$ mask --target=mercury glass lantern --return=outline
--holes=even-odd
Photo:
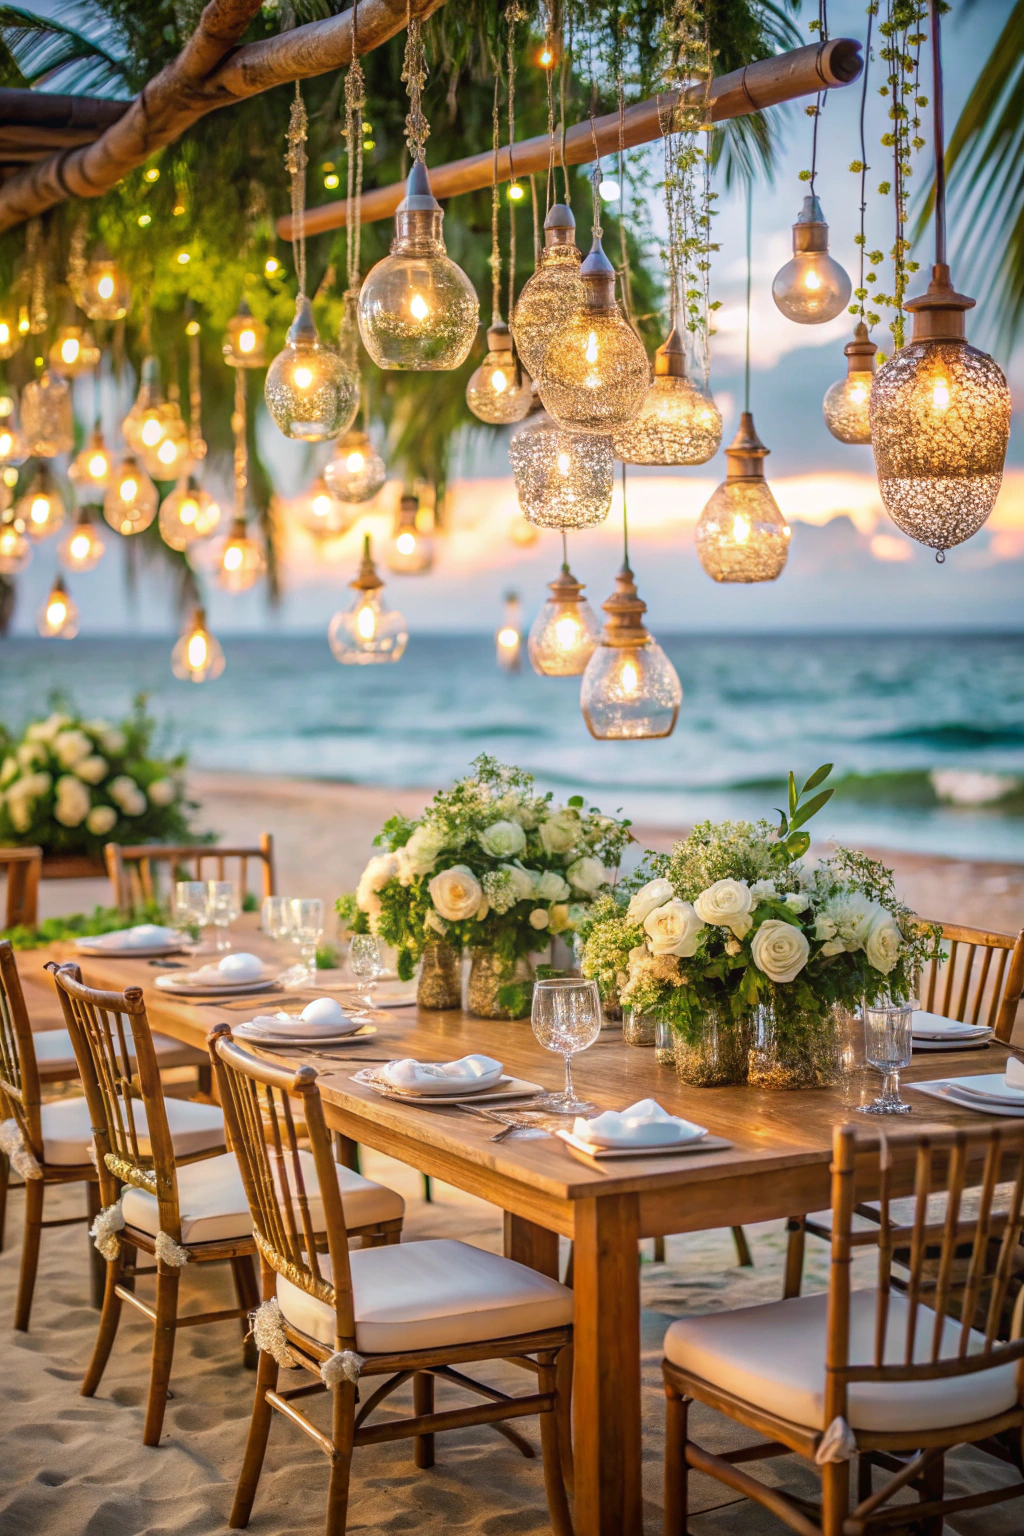
[[[32,540],[37,542],[45,539],[56,533],[64,523],[65,507],[50,467],[44,463],[39,468],[27,490],[14,504],[15,517],[20,520]]]
[[[570,431],[557,424],[545,410],[532,417],[510,440],[509,456],[521,511],[528,521],[540,527],[579,529],[594,527],[604,521],[611,507],[614,479],[614,454],[611,436]]]
[[[11,416],[0,423],[0,466],[7,465],[24,460],[27,455],[27,451],[23,440],[14,423]]]
[[[350,585],[356,595],[348,608],[337,611],[329,625],[328,638],[332,654],[339,663],[347,665],[363,665],[398,661],[404,653],[408,639],[406,623],[402,614],[388,608],[382,598],[384,583],[376,571],[372,558],[370,536],[364,538],[363,559],[359,572]]]
[[[201,607],[195,607],[189,621],[172,650],[171,657],[171,668],[175,677],[198,684],[218,677],[224,672],[225,656],[220,644],[207,628],[205,610]]]
[[[467,384],[466,399],[470,411],[480,420],[492,425],[504,425],[521,421],[530,411],[532,395],[530,380],[524,375],[515,358],[511,333],[504,321],[498,321],[488,329],[488,351],[484,360],[471,376]]]
[[[21,396],[21,426],[28,453],[34,457],[52,458],[69,451],[74,447],[74,426],[71,393],[68,385],[61,377],[45,369],[39,378],[26,383]]]
[[[249,368],[260,368],[266,366],[267,326],[253,317],[247,301],[243,298],[240,302],[238,311],[229,321],[222,344],[222,353],[225,363],[232,367]]]
[[[759,440],[750,411],[743,411],[735,440],[725,449],[728,464],[727,477],[707,502],[696,525],[695,540],[698,556],[706,573],[719,583],[753,583],[776,580],[786,565],[791,531],[764,477],[764,460],[769,451]]]
[[[528,657],[535,671],[542,675],[560,677],[575,676],[583,673],[599,641],[600,631],[597,619],[590,605],[582,595],[584,587],[572,574],[564,562],[558,577],[548,585],[550,596],[543,604],[530,629],[527,642]]]
[[[668,338],[654,353],[654,378],[638,416],[613,436],[616,457],[630,464],[657,465],[698,465],[708,462],[719,449],[722,433],[722,417],[715,403],[687,374],[684,340],[673,324]]]
[[[538,389],[545,408],[560,425],[572,431],[606,434],[622,428],[638,415],[650,387],[650,367],[643,343],[623,317],[615,300],[615,271],[604,252],[599,238],[595,236],[593,248],[579,270],[585,293],[584,307],[572,315],[549,343],[538,377]]]
[[[683,695],[678,673],[659,644],[653,639],[642,620],[647,605],[639,598],[632,571],[625,562],[616,578],[616,590],[602,606],[608,618],[599,641],[584,671],[580,697],[581,709],[590,734],[598,740],[632,740],[665,738],[674,730]]]
[[[68,475],[73,484],[85,494],[94,493],[103,493],[109,485],[112,468],[111,457],[106,447],[101,428],[97,427],[92,431],[88,442],[75,457],[68,469]]]
[[[83,506],[78,510],[74,525],[58,546],[58,556],[64,567],[74,571],[88,571],[94,568],[106,552],[106,543],[94,525],[91,506]]]
[[[266,560],[260,544],[249,535],[246,519],[242,516],[236,516],[233,520],[226,540],[220,552],[217,563],[217,581],[224,589],[235,594],[245,591],[252,587],[265,570]]]
[[[130,303],[130,289],[127,279],[101,244],[86,267],[80,285],[75,285],[75,299],[90,320],[118,320],[127,315]]]
[[[296,301],[295,317],[287,335],[285,348],[271,361],[265,380],[265,400],[274,422],[286,438],[317,443],[332,438],[351,426],[359,406],[359,376],[346,367],[339,355],[321,343],[317,332],[309,299],[300,293]]]
[[[991,357],[966,343],[964,314],[976,301],[953,291],[948,264],[936,263],[927,292],[904,306],[913,316],[912,341],[894,354],[877,372],[870,400],[871,438],[882,501],[890,517],[905,534],[937,551],[937,558],[978,531],[991,513],[1001,484],[1010,424],[1011,400],[1004,374]]]
[[[209,536],[217,529],[221,515],[220,506],[210,494],[198,486],[194,478],[190,476],[180,480],[161,503],[158,516],[159,530],[165,544],[177,551],[184,551],[197,541]]]
[[[523,287],[515,306],[511,322],[511,329],[520,358],[531,377],[538,378],[549,343],[585,305],[585,291],[580,275],[582,257],[575,240],[575,219],[569,207],[563,204],[554,204],[548,212],[544,224],[544,242],[539,265]]]
[[[345,533],[352,524],[355,515],[335,496],[323,477],[317,476],[303,496],[291,504],[291,509],[305,529],[316,537],[335,537]]]
[[[408,371],[450,371],[460,366],[468,356],[478,328],[479,299],[467,274],[447,255],[442,233],[443,211],[432,192],[425,162],[417,157],[407,178],[406,193],[395,215],[395,234],[389,254],[373,267],[361,286],[357,310],[360,335],[371,358],[381,369]]]
[[[77,606],[70,596],[62,576],[58,575],[55,579],[49,595],[37,614],[37,630],[41,637],[71,639],[77,635],[79,626],[79,614]]]
[[[417,526],[417,518],[419,510],[419,498],[413,494],[402,495],[392,538],[389,542],[386,557],[388,568],[396,573],[413,575],[426,573],[431,569],[434,559],[434,541],[431,536],[420,531]]]
[[[72,378],[95,367],[100,358],[100,349],[96,344],[89,329],[72,323],[60,327],[48,353],[50,368],[61,377]]]
[[[799,324],[819,324],[831,320],[846,308],[852,292],[851,279],[843,267],[830,256],[828,249],[828,230],[818,197],[808,194],[797,222],[792,227],[794,257],[776,273],[771,292],[776,305],[785,317]]]
[[[870,400],[876,366],[876,348],[869,336],[866,324],[862,319],[856,326],[853,340],[845,346],[844,353],[847,359],[847,376],[829,387],[823,399],[823,415],[828,430],[837,440],[849,444],[868,444],[871,440],[870,417]]]
[[[324,478],[328,487],[337,500],[344,503],[358,504],[371,500],[384,485],[387,473],[384,461],[365,432],[352,428],[337,440],[333,457],[324,468]]]
[[[156,487],[142,465],[134,455],[129,452],[113,472],[104,498],[103,509],[105,520],[118,533],[128,536],[142,532],[151,525],[157,513],[158,495]]]
[[[18,574],[28,566],[32,557],[31,543],[25,534],[23,520],[15,515],[12,510],[7,510],[0,518],[0,575],[9,576]]]

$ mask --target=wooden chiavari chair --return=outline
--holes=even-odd
[[[258,846],[178,845],[157,844],[130,846],[107,843],[104,852],[115,905],[127,914],[161,900],[161,872],[165,874],[168,887],[178,878],[192,878],[197,880],[237,878],[241,895],[247,893],[250,861],[258,865],[260,873],[260,896],[275,895],[275,875],[272,834],[261,832]]]
[[[546,1492],[555,1536],[572,1536],[559,1453],[556,1357],[571,1340],[572,1294],[556,1281],[499,1256],[447,1239],[349,1252],[343,1205],[328,1184],[332,1147],[313,1068],[291,1071],[260,1060],[231,1041],[229,1025],[221,1024],[210,1035],[211,1055],[231,1140],[245,1180],[261,1262],[263,1303],[256,1329],[261,1348],[249,1438],[229,1524],[243,1528],[250,1518],[274,1411],[280,1412],[314,1441],[331,1463],[326,1526],[328,1536],[345,1536],[351,1457],[356,1447],[413,1437],[417,1467],[432,1466],[436,1432],[490,1423],[521,1447],[525,1445],[505,1421],[539,1413]],[[509,1395],[466,1376],[457,1366],[490,1359],[511,1361],[536,1373],[538,1390],[523,1396]],[[291,1102],[299,1100],[324,1201],[326,1244],[319,1240],[309,1212]],[[376,1406],[412,1378],[414,1416],[367,1424]],[[331,1432],[325,1434],[302,1415],[297,1400],[329,1389],[332,1399]],[[482,1405],[435,1412],[434,1389],[438,1380],[486,1399]],[[279,1365],[288,1362],[312,1376],[312,1383],[278,1390]],[[357,1412],[357,1378],[365,1395]],[[371,1377],[385,1378],[373,1390]]]
[[[688,1468],[698,1469],[769,1509],[800,1536],[861,1536],[908,1527],[935,1536],[947,1516],[1024,1496],[1024,1481],[956,1497],[944,1497],[944,1456],[958,1445],[971,1445],[1020,1470],[1024,1403],[1024,1304],[1018,1302],[1008,1340],[998,1333],[1021,1231],[1024,1199],[1024,1125],[1004,1125],[899,1137],[900,1147],[915,1151],[915,1189],[908,1221],[896,1224],[889,1194],[891,1153],[898,1138],[837,1127],[833,1141],[831,1274],[828,1296],[797,1297],[713,1316],[679,1320],[667,1330],[663,1367],[667,1402],[665,1536],[683,1536],[687,1528]],[[806,1505],[748,1475],[741,1463],[792,1452],[819,1466],[823,1480],[820,1521],[809,1517]],[[767,1442],[716,1456],[689,1439],[686,1414],[694,1398],[766,1438]],[[856,1180],[867,1177],[880,1188],[881,1225],[855,1231]],[[858,1248],[878,1249],[877,1287],[867,1290],[851,1289],[851,1261]],[[906,1293],[893,1289],[892,1263],[898,1249],[909,1251]],[[996,1210],[994,1192],[1008,1178],[1012,1189],[1005,1210]],[[888,1502],[903,1489],[916,1489],[920,1501],[894,1507]],[[859,1457],[855,1508],[850,1510],[850,1459]],[[963,1201],[971,1186],[980,1191],[969,1215]],[[876,1468],[894,1474],[875,1490]],[[943,1196],[939,1221],[933,1218],[935,1194]],[[931,1247],[938,1248],[938,1264],[927,1260]]]
[[[42,850],[37,847],[0,847],[0,867],[6,867],[6,910],[4,927],[8,930],[20,926],[33,927],[37,924],[38,908],[38,888],[42,870]]]

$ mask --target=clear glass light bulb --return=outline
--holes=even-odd
[[[122,433],[126,444],[132,453],[141,456],[151,454],[164,436],[166,402],[163,391],[159,358],[149,354],[143,361],[137,395],[122,422]]]
[[[372,560],[370,538],[366,535],[362,565],[356,577],[349,585],[356,595],[348,608],[338,611],[330,621],[328,639],[334,658],[344,665],[363,665],[398,661],[404,653],[408,639],[407,627],[403,616],[385,605],[382,599],[383,582],[377,573]]]
[[[193,465],[192,442],[177,402],[169,401],[160,407],[158,419],[143,419],[140,434],[143,445],[142,459],[148,474],[159,480],[176,480],[189,473]]]
[[[31,544],[25,533],[23,521],[9,512],[4,514],[0,524],[0,575],[8,576],[18,574],[30,564],[32,556]]]
[[[101,429],[97,426],[91,434],[88,442],[75,457],[67,471],[74,486],[81,487],[84,493],[105,491],[109,484],[112,466],[110,456],[105,444]]]
[[[325,441],[346,430],[354,420],[359,404],[359,376],[346,366],[340,356],[323,345],[318,337],[309,300],[300,294],[296,302],[295,318],[287,336],[286,346],[272,361],[266,375],[265,398],[270,413],[280,431],[288,438],[313,442]]]
[[[126,279],[115,263],[102,247],[98,247],[92,259],[87,265],[81,286],[74,285],[74,298],[90,320],[117,320],[125,317],[130,306],[130,289]]]
[[[605,520],[611,507],[614,478],[614,455],[611,437],[566,431],[545,412],[538,413],[513,435],[509,445],[509,457],[522,514],[535,526],[578,529],[596,526]]]
[[[106,543],[92,522],[92,513],[90,507],[82,507],[78,512],[75,524],[58,547],[58,556],[64,567],[74,571],[88,571],[94,568],[106,552]]]
[[[477,418],[489,424],[501,425],[520,421],[529,413],[532,397],[530,380],[516,364],[513,351],[511,334],[504,322],[499,321],[488,330],[488,354],[468,380],[466,392],[467,405]]]
[[[773,282],[772,292],[777,308],[789,319],[800,324],[817,324],[826,322],[841,313],[848,305],[852,290],[851,280],[845,270],[828,254],[828,226],[824,221],[819,200],[813,195],[807,195],[798,222],[793,225],[793,258],[780,269]]]
[[[57,576],[47,598],[37,614],[37,630],[41,637],[71,639],[77,635],[79,626],[79,614],[77,606],[71,598],[62,577]]]
[[[36,542],[46,539],[56,533],[64,522],[65,506],[49,467],[44,464],[39,469],[25,493],[14,504],[14,517],[20,521],[31,539]]]
[[[216,574],[219,585],[228,591],[236,594],[250,589],[264,572],[266,564],[264,553],[259,543],[249,535],[245,518],[236,516],[233,520],[226,540],[219,553]]]
[[[536,672],[549,676],[574,676],[582,674],[598,642],[600,630],[596,616],[586,599],[582,597],[583,587],[564,564],[558,578],[549,584],[550,596],[542,606],[529,631],[527,646],[530,662]]]
[[[0,465],[6,465],[23,460],[27,455],[25,445],[11,418],[9,416],[0,427]]]
[[[88,329],[71,324],[61,326],[48,354],[49,365],[54,372],[66,378],[72,378],[95,367],[100,357],[100,349],[95,343]]]
[[[355,515],[348,506],[339,501],[322,476],[318,476],[303,494],[290,503],[289,510],[301,527],[316,538],[332,538],[344,534],[352,525]]]
[[[359,291],[358,323],[363,342],[375,364],[385,370],[446,371],[459,367],[469,354],[478,326],[479,304],[475,289],[464,271],[447,256],[442,234],[443,212],[432,193],[424,161],[416,159],[406,183],[406,194],[395,215],[395,235],[389,255],[372,268]]]
[[[424,574],[432,568],[434,557],[434,542],[431,536],[420,531],[417,526],[419,499],[414,495],[405,495],[401,498],[400,507],[392,537],[387,548],[386,560],[389,569],[400,574]]]
[[[353,429],[337,440],[333,457],[324,468],[324,478],[331,491],[340,502],[358,504],[371,500],[385,483],[387,473],[385,463],[365,432]]]
[[[172,549],[183,551],[199,540],[207,537],[215,531],[220,522],[221,512],[219,504],[190,477],[180,480],[159,506],[159,529],[164,542]]]
[[[625,564],[616,577],[616,590],[602,607],[608,618],[600,640],[586,666],[581,685],[580,704],[590,734],[600,740],[636,740],[668,737],[674,729],[682,699],[682,689],[676,669],[642,623],[646,605],[639,599],[632,572]]]
[[[13,356],[21,341],[17,325],[16,312],[12,310],[0,311],[0,361],[4,361]]]
[[[876,353],[874,345],[869,338],[866,324],[861,320],[856,326],[854,338],[844,349],[848,367],[847,376],[829,387],[823,399],[823,415],[828,430],[839,441],[850,444],[867,444],[871,441],[870,420],[870,398],[876,364]]]
[[[224,653],[219,643],[206,627],[205,611],[201,608],[195,608],[189,622],[172,650],[171,665],[174,676],[182,680],[198,683],[215,679],[221,675],[225,666]]]
[[[104,498],[103,508],[105,520],[115,531],[127,536],[142,532],[151,525],[157,513],[158,495],[155,485],[134,455],[128,454],[114,471]]]
[[[514,590],[505,593],[503,619],[495,634],[496,658],[499,669],[512,673],[518,672],[522,664],[522,608],[519,596]]]
[[[708,462],[719,449],[722,433],[722,417],[714,402],[687,375],[684,341],[674,325],[664,344],[656,350],[654,358],[654,378],[639,414],[633,421],[615,433],[613,441],[616,456],[627,463],[661,465],[696,465]]]
[[[571,318],[584,308],[585,290],[580,276],[581,254],[575,243],[575,219],[567,205],[555,204],[545,218],[545,243],[538,266],[521,290],[511,321],[511,328],[520,358],[531,377],[538,377],[549,343]]]
[[[720,583],[752,583],[775,580],[782,572],[788,556],[790,530],[764,477],[764,459],[769,451],[758,439],[751,414],[744,411],[736,437],[726,452],[729,467],[726,480],[717,488],[702,511],[695,533],[696,552],[706,573]]]
[[[74,443],[74,427],[71,392],[67,383],[55,374],[46,369],[39,377],[25,385],[21,397],[21,422],[22,432],[29,455],[51,459],[72,450]]]
[[[252,316],[247,301],[243,298],[240,303],[238,311],[229,322],[222,344],[222,354],[225,362],[231,367],[258,368],[266,365],[267,326]]]

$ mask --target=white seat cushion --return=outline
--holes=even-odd
[[[694,1375],[786,1420],[817,1430],[824,1430],[825,1349],[827,1296],[820,1293],[703,1317],[679,1319],[667,1331],[664,1347],[668,1360]],[[914,1382],[859,1382],[850,1384],[848,1420],[853,1429],[908,1432],[971,1423],[1004,1411],[1017,1403],[1014,1363],[955,1378]],[[862,1290],[851,1294],[849,1363],[870,1364],[874,1358],[876,1291]],[[908,1304],[904,1296],[894,1292],[890,1297],[885,1364],[903,1364]],[[915,1337],[915,1364],[930,1360],[934,1312],[920,1306]],[[946,1319],[942,1355],[956,1358],[959,1342],[959,1323]],[[972,1330],[971,1353],[983,1345],[983,1336]]]
[[[45,1163],[64,1166],[89,1163],[89,1147],[93,1136],[87,1100],[82,1098],[56,1100],[43,1105],[41,1111],[44,1158]],[[225,1145],[225,1135],[222,1111],[219,1107],[186,1100],[166,1098],[164,1102],[175,1156],[181,1158]],[[144,1105],[136,1100],[133,1110],[140,1155],[151,1156]]]
[[[573,1293],[556,1281],[515,1262],[455,1240],[438,1239],[350,1252],[357,1348],[363,1354],[402,1352],[496,1339],[571,1324],[573,1315]],[[335,1334],[335,1312],[331,1306],[312,1297],[279,1274],[276,1293],[284,1315],[293,1326],[333,1349]],[[325,1254],[320,1261],[322,1271],[330,1278],[329,1260]]]
[[[44,1071],[44,1075],[53,1080],[56,1074],[63,1070],[70,1078],[78,1077],[78,1068],[69,1032],[65,1028],[33,1032],[32,1041],[37,1063]],[[183,1057],[189,1049],[172,1038],[154,1033],[152,1039],[158,1062],[162,1056],[172,1054]],[[128,1044],[130,1055],[134,1056],[134,1043],[129,1037]],[[198,1060],[202,1053],[196,1051],[192,1053]]]
[[[202,1243],[249,1236],[252,1231],[251,1216],[237,1160],[232,1152],[176,1169],[182,1243]],[[348,1226],[354,1228],[403,1218],[404,1202],[397,1193],[340,1166],[336,1169]],[[126,1189],[122,1206],[126,1224],[155,1236],[159,1227],[158,1201],[154,1195],[136,1188]],[[316,1231],[324,1230],[323,1210],[313,1156],[307,1152],[299,1151],[303,1182],[309,1201],[310,1218]]]

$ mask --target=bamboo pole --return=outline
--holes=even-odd
[[[239,41],[261,7],[261,0],[209,0],[194,31],[178,57],[147,84],[121,117],[88,145],[57,153],[10,177],[0,187],[0,233],[71,197],[100,197],[157,150],[176,139],[200,117],[281,84],[326,73],[350,63],[352,41],[351,10],[268,39],[239,46]],[[408,0],[359,0],[359,52],[369,52],[405,29]],[[445,0],[412,0],[413,14],[425,18]]]
[[[710,91],[711,121],[721,122],[823,90],[853,83],[862,72],[861,45],[856,39],[836,38],[826,43],[805,46],[751,64],[713,80]],[[429,169],[432,189],[439,199],[491,186],[494,173],[494,155],[488,151]],[[565,136],[565,163],[586,164],[594,160],[594,142],[600,155],[617,152],[621,140],[618,112],[571,126]],[[674,92],[630,106],[624,114],[624,146],[630,148],[662,138],[665,123],[683,94]],[[500,149],[496,171],[500,181],[548,170],[550,141],[545,134]],[[393,215],[406,190],[404,182],[362,193],[361,222],[373,222]],[[346,201],[341,199],[305,211],[305,228],[308,236],[345,225]],[[292,239],[290,215],[277,220],[277,231],[284,239]],[[700,105],[704,100],[704,87],[696,86],[686,93],[691,104]]]

